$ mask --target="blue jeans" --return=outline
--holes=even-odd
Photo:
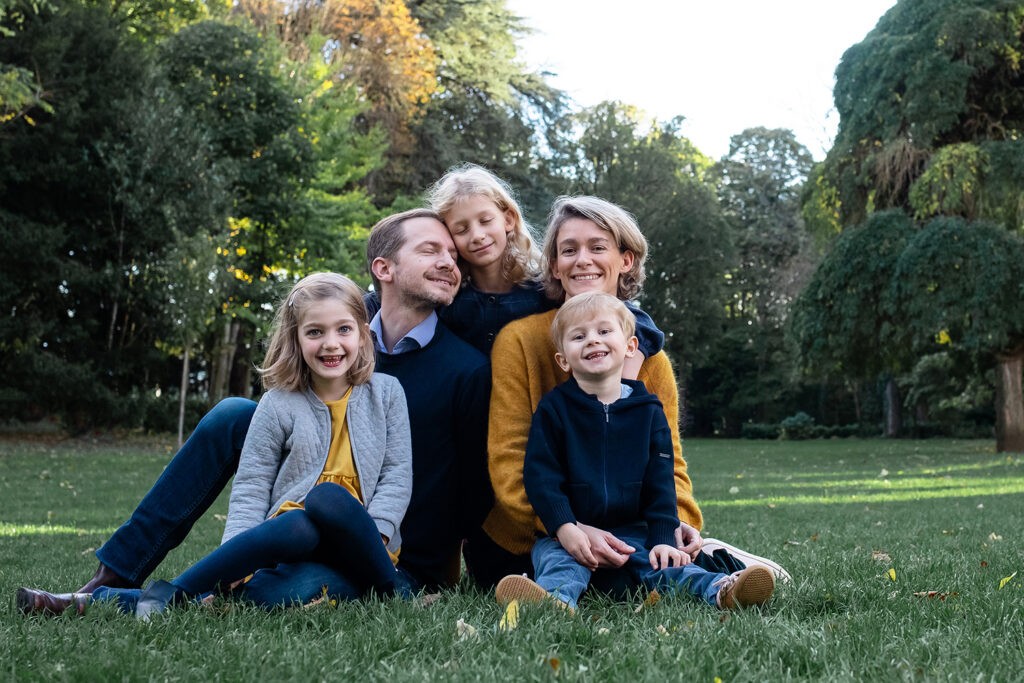
[[[96,553],[98,560],[124,578],[140,586],[174,547],[183,541],[195,523],[217,498],[235,473],[244,441],[256,404],[250,400],[233,397],[223,400],[207,413],[129,518]],[[295,562],[261,570],[238,591],[241,597],[265,607],[309,602],[325,593],[337,600],[356,600],[362,592],[351,578],[319,562]],[[133,611],[139,590],[102,588],[93,596],[99,599],[118,599]],[[400,584],[414,593],[423,587],[419,581],[400,569]]]
[[[207,555],[171,582],[189,596],[200,595],[242,579],[259,569],[274,567],[283,562],[318,561],[338,570],[364,590],[372,588],[382,595],[391,595],[396,589],[397,573],[374,522],[360,502],[344,488],[334,483],[323,483],[314,487],[305,498],[304,509],[296,509],[270,519],[235,536]]]
[[[204,417],[129,518],[96,553],[100,562],[134,584],[140,585],[164,559],[168,552],[179,545],[189,533],[194,524],[213,503],[235,473],[244,441],[256,404],[250,400],[234,397],[222,400]]]
[[[720,586],[719,581],[725,578],[725,574],[709,571],[693,563],[680,567],[668,567],[656,570],[650,566],[649,551],[646,547],[646,529],[641,526],[611,529],[611,533],[636,549],[623,566],[617,570],[603,570],[613,575],[617,574],[627,582],[667,595],[685,593],[701,599],[713,606],[717,606],[717,596]],[[557,599],[575,608],[580,597],[590,584],[592,572],[578,563],[554,538],[546,537],[537,540],[531,553],[534,567],[535,581]]]

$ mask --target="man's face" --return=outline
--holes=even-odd
[[[408,219],[404,224],[405,242],[388,265],[392,276],[388,286],[394,286],[403,303],[416,309],[433,308],[451,303],[460,286],[461,278],[457,265],[457,252],[453,241],[446,227],[438,220],[426,217]]]

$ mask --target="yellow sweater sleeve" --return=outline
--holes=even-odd
[[[489,415],[488,448],[489,471],[496,502],[484,524],[484,530],[498,545],[515,554],[525,554],[532,548],[536,530],[542,528],[527,498],[523,482],[523,465],[532,416],[542,396],[569,377],[554,361],[555,348],[550,339],[550,326],[556,311],[549,311],[512,322],[504,327],[495,341],[491,356],[492,388]],[[667,356],[662,351],[643,362],[638,377],[663,403],[671,431],[675,458],[675,479],[679,518],[699,529],[702,524],[701,511],[694,500],[680,441],[678,416],[679,400],[674,372]]]

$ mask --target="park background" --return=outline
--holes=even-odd
[[[475,161],[510,181],[539,236],[552,199],[561,194],[596,193],[634,213],[652,246],[641,303],[663,330],[684,391],[686,435],[743,437],[948,436],[994,439],[999,450],[1024,450],[1024,242],[1024,3],[1017,0],[899,0],[836,64],[834,97],[839,129],[820,162],[786,129],[754,127],[735,132],[725,156],[710,158],[682,133],[686,113],[660,120],[621,100],[581,107],[521,58],[516,43],[529,28],[502,0],[190,1],[0,0],[0,367],[0,410],[9,430],[51,426],[76,434],[113,428],[186,433],[209,406],[227,395],[253,396],[272,306],[296,279],[313,270],[336,270],[368,285],[362,256],[369,227],[383,215],[420,204],[422,191],[454,163]],[[673,87],[673,64],[640,75]]]

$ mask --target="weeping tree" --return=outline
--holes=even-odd
[[[894,376],[911,362],[906,345],[901,341],[902,325],[892,287],[901,255],[915,233],[913,222],[900,210],[874,213],[863,225],[847,230],[840,235],[793,306],[789,329],[799,351],[799,364],[811,374],[823,377],[841,377],[856,382],[873,379],[881,375],[886,376],[886,436],[897,436],[901,429],[899,392]]]
[[[995,405],[997,450],[1024,452],[1024,395],[1022,391],[1022,370],[1024,366],[1024,254],[1024,239],[990,223],[972,222],[953,217],[941,217],[932,220],[908,242],[897,263],[890,291],[907,343],[922,354],[947,348],[966,352],[982,366],[994,366],[996,380]]]

